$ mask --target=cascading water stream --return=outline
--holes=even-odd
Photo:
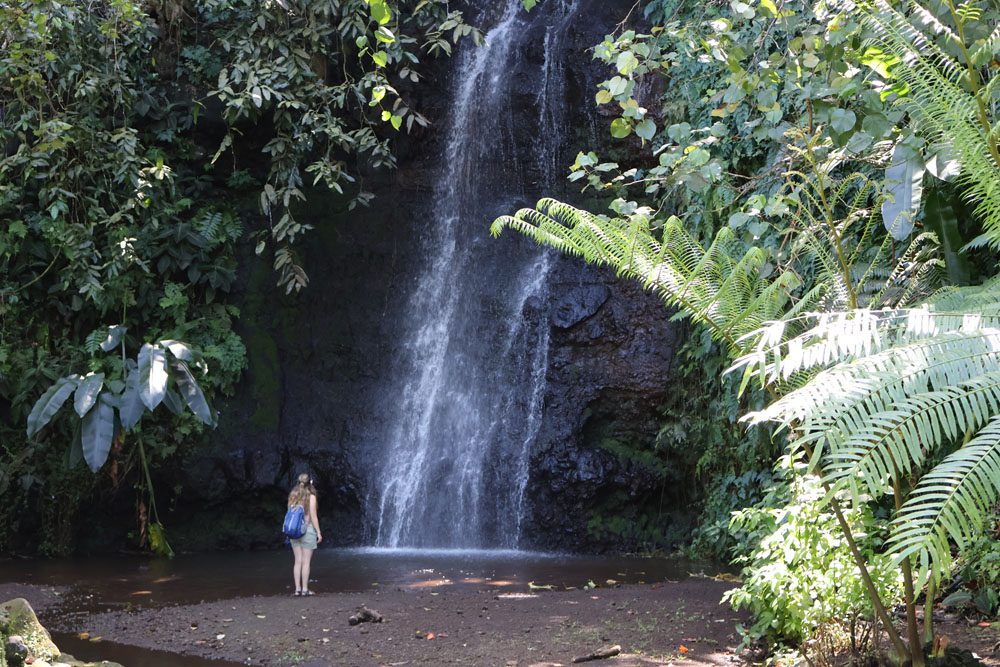
[[[375,545],[385,547],[518,548],[526,512],[525,497],[531,451],[542,424],[549,339],[548,313],[544,309],[551,254],[518,252],[513,260],[498,254],[496,243],[486,240],[489,221],[510,203],[499,196],[529,189],[517,157],[517,144],[531,146],[544,178],[535,187],[550,187],[561,145],[565,104],[561,41],[572,13],[572,1],[554,2],[548,7],[534,133],[526,137],[516,124],[513,80],[529,20],[519,0],[507,0],[503,13],[480,47],[458,57],[459,75],[446,131],[447,141],[435,193],[430,237],[424,240],[429,261],[418,278],[405,315],[409,325],[400,363],[399,399],[387,420],[386,458],[375,484]]]

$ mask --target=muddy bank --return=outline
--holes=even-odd
[[[433,586],[417,589],[376,590],[366,593],[321,594],[311,598],[255,597],[145,610],[107,612],[77,620],[86,627],[59,628],[66,631],[87,632],[117,642],[178,653],[258,665],[329,665],[362,667],[388,665],[500,665],[565,664],[606,644],[619,644],[626,655],[601,664],[662,664],[682,658],[693,664],[727,664],[738,641],[734,626],[744,617],[719,604],[720,595],[733,584],[700,579],[683,582],[528,594],[501,593],[495,590],[433,590]],[[385,623],[350,626],[347,618],[362,604],[378,610],[385,616]]]

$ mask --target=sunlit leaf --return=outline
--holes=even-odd
[[[81,441],[84,459],[93,472],[97,472],[108,458],[114,434],[114,409],[111,404],[106,393],[102,393],[99,398],[94,409],[88,412],[81,422]]]
[[[140,394],[143,404],[150,410],[154,410],[163,399],[166,389],[168,377],[165,352],[162,348],[144,343],[137,357],[140,386]]]
[[[889,197],[883,202],[881,210],[884,225],[895,240],[905,240],[913,230],[914,218],[920,209],[922,195],[924,166],[918,155],[909,155],[902,146],[897,145],[892,155],[891,164],[884,173]]]
[[[618,138],[625,138],[632,132],[632,126],[628,121],[622,118],[617,118],[612,121],[610,130],[613,137]]]
[[[27,419],[27,437],[31,438],[39,431],[48,424],[65,402],[73,393],[79,383],[79,376],[70,376],[59,379],[47,389],[34,405]]]
[[[174,361],[172,366],[175,372],[176,381],[181,397],[194,414],[204,423],[210,426],[215,426],[216,422],[214,414],[209,405],[199,384],[188,366],[182,361]]]
[[[115,325],[108,328],[108,334],[105,340],[101,342],[100,347],[104,352],[108,352],[117,346],[120,342],[122,337],[127,330],[127,327],[122,325]]]
[[[133,369],[128,374],[125,388],[121,395],[121,400],[119,408],[119,415],[122,426],[126,431],[131,431],[140,420],[146,409],[141,397],[140,377],[138,369]]]
[[[75,391],[74,404],[74,408],[77,414],[82,418],[92,408],[97,401],[98,395],[102,389],[104,384],[104,373],[90,373],[81,380]]]

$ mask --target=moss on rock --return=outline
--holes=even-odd
[[[0,634],[3,638],[3,644],[6,644],[7,638],[15,635],[21,637],[31,656],[38,660],[51,661],[61,655],[48,632],[39,622],[35,613],[28,601],[22,598],[16,598],[0,605]]]

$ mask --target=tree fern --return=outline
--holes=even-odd
[[[988,424],[969,442],[952,453],[922,478],[894,520],[890,546],[902,557],[913,557],[926,569],[945,570],[950,564],[950,540],[961,548],[983,531],[983,517],[991,517],[997,501],[1000,473],[1000,415],[994,415]]]
[[[492,232],[495,237],[508,227],[565,253],[583,257],[586,261],[614,267],[620,275],[639,280],[671,306],[708,327],[714,338],[725,343],[735,353],[740,352],[747,335],[769,321],[783,316],[792,302],[792,294],[802,283],[795,272],[785,270],[769,281],[760,273],[768,257],[763,249],[742,247],[729,228],[722,228],[708,247],[704,247],[686,231],[677,218],[668,219],[656,235],[643,215],[634,216],[630,219],[598,216],[552,199],[542,199],[535,209],[522,209],[513,216],[502,216],[493,223]],[[802,305],[816,298],[820,292],[813,292],[798,300]]]
[[[950,568],[953,543],[960,547],[980,531],[1000,497],[1000,277],[975,287],[950,287],[929,295],[939,276],[933,235],[922,234],[897,257],[888,237],[875,241],[878,191],[864,175],[830,176],[842,157],[829,144],[817,151],[816,136],[799,135],[799,148],[789,147],[803,169],[788,171],[786,187],[791,257],[769,277],[763,276],[764,250],[740,246],[728,229],[721,229],[708,247],[702,247],[673,216],[656,232],[644,214],[621,219],[598,216],[549,200],[494,222],[494,235],[509,227],[570,254],[615,267],[621,275],[636,278],[727,343],[744,384],[756,381],[776,398],[768,407],[747,417],[753,423],[770,422],[791,433],[791,448],[807,450],[813,470],[821,474],[836,515],[842,496],[859,503],[890,494],[898,504],[887,548],[904,570],[911,660],[922,665],[911,563],[917,563],[916,585],[939,580]],[[983,225],[985,241],[1000,248],[1000,154],[991,110],[1000,85],[976,64],[989,62],[1000,39],[1000,28],[976,48],[968,47],[964,27],[977,16],[975,6],[946,3],[950,24],[914,2],[903,13],[880,0],[864,6],[866,22],[879,39],[867,55],[894,79],[899,100],[932,143],[950,146],[962,166],[960,182]],[[906,653],[898,634],[887,627],[898,651]],[[854,549],[862,576],[867,576],[861,554]],[[840,522],[849,543],[854,545],[847,522]],[[892,625],[883,606],[879,613],[886,626]],[[820,165],[813,156],[833,154]],[[939,42],[962,55],[954,58]]]
[[[1000,495],[1000,448],[995,444],[1000,412],[1000,278],[979,287],[947,289],[920,308],[807,315],[814,325],[790,339],[781,335],[788,322],[776,322],[756,333],[756,347],[734,365],[771,384],[809,368],[823,368],[803,385],[786,393],[762,411],[747,416],[753,422],[771,421],[798,434],[793,446],[811,450],[813,466],[821,470],[832,494],[846,490],[856,500],[890,494],[919,476],[920,481],[894,522],[890,544],[899,560],[917,556],[918,581],[928,576],[938,581],[952,563],[949,537],[961,545],[982,529]],[[949,453],[969,435],[978,433],[974,442]],[[941,453],[948,453],[941,465],[930,467]],[[919,519],[915,529],[908,520]]]

